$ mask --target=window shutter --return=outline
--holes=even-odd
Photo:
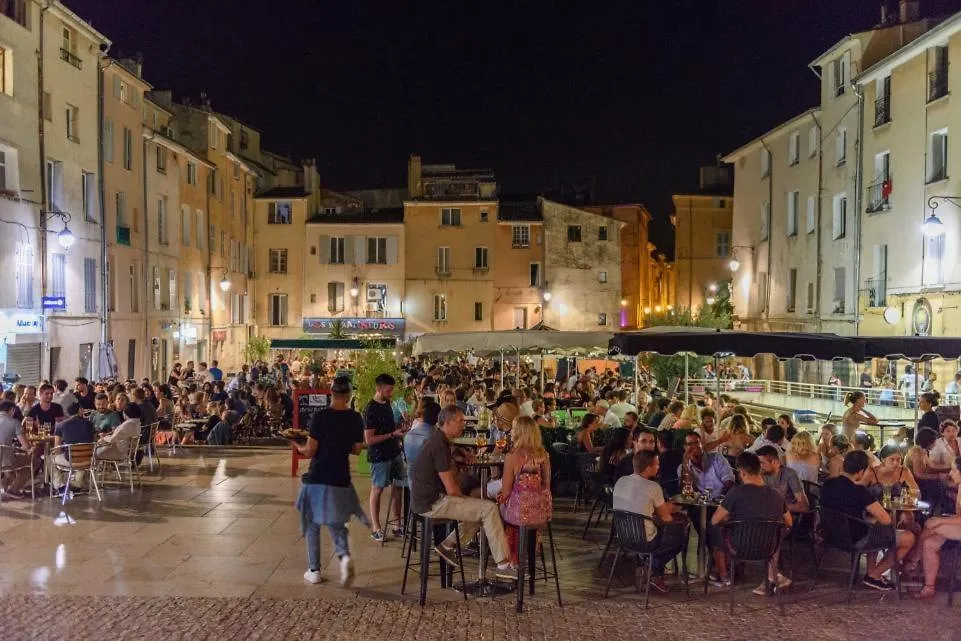
[[[330,264],[330,236],[321,234],[319,242],[319,260],[320,264]]]
[[[367,255],[367,238],[364,236],[355,236],[354,238],[355,252],[355,260],[353,264],[361,265],[366,263]]]
[[[386,240],[386,260],[387,264],[396,264],[398,260],[398,238],[395,236],[388,236]]]
[[[114,80],[113,86],[114,98],[119,99],[121,98],[121,80],[118,76],[114,76],[113,80]]]
[[[349,235],[344,237],[344,257],[343,264],[354,264],[355,248],[354,236]]]

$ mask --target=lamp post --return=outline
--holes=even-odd
[[[922,224],[921,228],[924,235],[929,238],[935,238],[945,234],[945,228],[943,223],[936,213],[939,204],[938,201],[943,200],[951,203],[957,206],[961,207],[961,196],[949,196],[935,195],[928,198],[927,205],[930,213]]]
[[[224,271],[223,276],[220,282],[219,281],[219,286],[222,292],[226,294],[229,290],[231,286],[231,283],[229,279],[226,271]]]

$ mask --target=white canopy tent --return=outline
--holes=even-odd
[[[515,352],[519,358],[520,354],[537,355],[551,354],[568,355],[586,354],[600,352],[607,353],[609,343],[613,336],[612,332],[593,332],[561,331],[546,329],[532,329],[530,330],[505,330],[485,332],[464,332],[425,334],[416,338],[412,350],[413,356],[428,355],[453,355],[469,353],[481,356],[501,355],[501,383],[503,387],[504,377],[503,356],[505,352]],[[543,360],[541,370],[541,383],[543,389]]]

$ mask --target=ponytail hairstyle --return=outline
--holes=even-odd
[[[864,393],[860,391],[849,391],[845,396],[844,401],[845,405],[852,405],[860,399],[865,397]]]

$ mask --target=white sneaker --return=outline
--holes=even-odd
[[[308,569],[304,574],[304,578],[306,582],[313,584],[320,584],[323,580],[320,570],[312,570]]]
[[[351,557],[345,556],[340,559],[341,572],[340,583],[342,587],[350,587],[354,579],[355,573],[353,563]]]

